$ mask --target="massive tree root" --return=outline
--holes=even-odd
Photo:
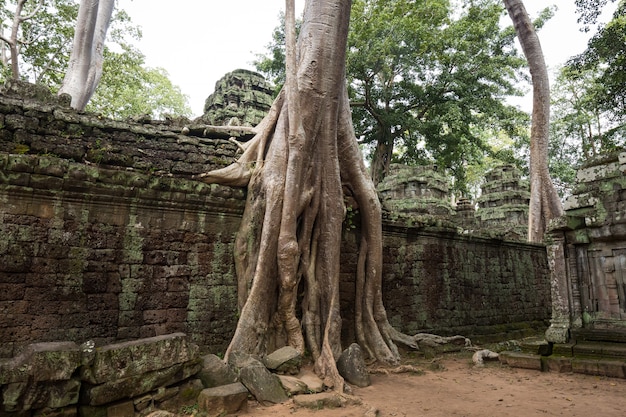
[[[274,102],[270,112],[257,128],[258,133],[251,141],[242,145],[244,151],[238,161],[227,168],[203,174],[204,181],[248,187],[246,206],[235,244],[235,260],[238,279],[240,318],[234,335],[226,354],[236,351],[263,354],[288,344],[303,353],[308,350],[314,359],[316,372],[337,390],[343,390],[343,380],[337,371],[336,361],[341,353],[341,324],[339,290],[339,262],[342,224],[345,216],[344,189],[356,202],[362,218],[356,285],[356,329],[357,341],[370,359],[389,365],[398,364],[399,354],[394,341],[417,347],[415,339],[398,332],[389,325],[382,301],[382,240],[381,207],[373,184],[366,169],[353,131],[345,81],[345,50],[350,2],[339,0],[308,1],[299,46],[299,61],[288,82],[286,87]]]

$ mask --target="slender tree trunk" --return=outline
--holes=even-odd
[[[83,110],[96,89],[102,74],[104,43],[116,0],[82,0],[79,9],[78,17],[68,69],[59,93],[67,93],[72,97],[71,106],[78,110]]]
[[[519,40],[528,63],[533,85],[533,100],[532,121],[530,145],[530,181],[531,191],[529,215],[529,242],[542,242],[544,234],[550,220],[563,214],[561,203],[549,174],[548,165],[548,156],[550,105],[550,91],[548,74],[541,46],[536,32],[521,0],[504,0],[504,4],[513,23]]]
[[[27,0],[18,0],[16,4],[16,9],[14,13],[10,36],[8,38],[2,35],[0,38],[9,48],[12,78],[16,80],[20,78],[19,61],[19,33],[22,23],[34,17],[43,6],[43,0],[39,0],[39,1],[33,12],[28,15],[23,15],[24,6]],[[6,64],[3,44],[2,59]]]
[[[389,364],[398,363],[399,357],[394,340],[417,348],[415,339],[397,332],[389,325],[382,301],[382,240],[381,207],[372,181],[364,165],[352,126],[345,76],[345,55],[351,2],[344,0],[309,0],[306,6],[296,55],[294,50],[295,36],[292,28],[286,29],[287,41],[287,82],[266,117],[257,127],[258,134],[243,146],[245,150],[237,162],[226,168],[200,175],[205,181],[248,187],[246,207],[235,245],[235,261],[239,284],[240,319],[226,355],[236,351],[263,354],[288,344],[302,352],[307,348],[314,358],[316,372],[337,390],[343,390],[343,380],[336,369],[336,362],[342,350],[339,287],[339,259],[343,220],[345,216],[344,189],[356,202],[362,218],[360,246],[355,291],[357,340],[370,358]],[[292,0],[287,0],[286,23],[293,26]]]

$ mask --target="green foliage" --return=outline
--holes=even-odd
[[[471,0],[456,2],[445,0],[353,0],[347,58],[347,74],[354,126],[363,148],[374,159],[370,165],[376,166],[376,159],[413,164],[436,163],[455,179],[455,188],[463,194],[469,191],[467,168],[489,167],[492,160],[503,158],[505,162],[519,163],[513,152],[491,147],[490,138],[507,135],[517,142],[527,142],[528,115],[504,103],[505,96],[522,94],[516,88],[517,81],[524,76],[525,60],[514,47],[515,30],[511,27],[501,28],[499,23],[505,12],[499,0]],[[284,30],[282,24],[274,31],[267,55],[257,55],[256,69],[280,87],[284,81]],[[541,26],[551,15],[550,9],[546,9],[535,23]]]
[[[150,68],[145,66],[145,56],[130,44],[120,44],[121,52],[114,52],[106,48],[102,79],[94,95],[88,105],[86,110],[100,113],[107,117],[119,119],[142,115],[148,115],[153,118],[162,118],[166,115],[185,116],[191,116],[191,110],[187,103],[187,97],[183,95],[179,87],[173,85],[169,79],[166,71],[161,68]]]
[[[52,0],[44,2],[44,6],[30,19],[23,22],[21,26],[19,54],[20,62],[20,74],[23,79],[52,86],[58,86],[62,82],[65,69],[67,66],[78,8],[78,3],[73,0]],[[2,1],[0,5],[1,29],[3,34],[8,35],[11,29],[16,8],[16,1]],[[11,77],[10,63],[7,49],[1,60],[0,75],[1,81]],[[38,1],[27,1],[24,6],[22,17],[34,12]]]
[[[279,15],[279,24],[274,30],[272,34],[272,41],[266,45],[267,51],[269,55],[257,54],[256,59],[253,63],[256,69],[265,76],[267,80],[275,86],[274,91],[274,96],[278,95],[285,82],[285,34],[284,30],[285,22],[285,13],[281,11]],[[296,19],[296,32],[298,35],[302,23],[302,19]]]
[[[108,33],[104,54],[105,58],[103,76],[98,87],[87,108],[111,118],[122,118],[147,114],[153,117],[161,117],[167,114],[178,116],[191,116],[191,111],[187,103],[187,98],[169,79],[167,73],[162,69],[145,67],[145,55],[132,46],[133,41],[141,39],[142,34],[140,29],[134,25],[126,12],[118,9],[114,13]],[[19,51],[20,77],[30,82],[43,84],[55,91],[60,88],[68,65],[79,4],[76,0],[51,0],[45,2],[43,7],[31,19],[24,21],[21,25],[19,38],[23,41]],[[11,29],[16,1],[1,1],[0,6],[0,28],[4,34]],[[0,60],[0,83],[11,77],[9,56],[2,56]],[[27,1],[22,15],[33,13],[38,1]]]
[[[621,1],[617,7],[610,22],[599,28],[598,32],[592,37],[585,52],[571,60],[567,65],[574,71],[582,72],[591,71],[597,71],[596,82],[603,87],[602,91],[597,91],[594,96],[597,103],[603,110],[612,114],[623,122],[626,112],[626,1]]]
[[[348,60],[348,73],[356,133],[366,145],[375,143],[378,148],[383,141],[394,150],[393,157],[395,161],[412,164],[435,163],[455,179],[455,187],[462,195],[468,191],[466,168],[468,164],[478,164],[487,155],[492,153],[484,134],[497,135],[504,131],[512,135],[517,134],[517,127],[525,115],[504,103],[504,96],[521,94],[515,87],[526,62],[514,47],[514,31],[510,28],[500,29],[503,8],[498,0],[464,1],[457,7],[446,0],[355,0],[353,4]],[[374,159],[381,157],[374,152]]]

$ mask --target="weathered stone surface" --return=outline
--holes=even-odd
[[[499,357],[501,362],[510,366],[514,367],[537,370],[540,371],[542,370],[542,366],[541,357],[537,355],[528,354],[516,352],[500,352]]]
[[[342,353],[337,363],[337,368],[341,376],[349,383],[361,387],[368,387],[371,383],[370,376],[366,367],[362,350],[358,344],[354,343],[342,352]]]
[[[241,382],[258,401],[265,404],[270,403],[280,403],[286,401],[288,398],[277,376],[271,373],[261,362],[250,357],[239,370],[239,378]]]
[[[294,348],[290,346],[285,346],[275,351],[263,358],[263,362],[268,369],[281,373],[285,373],[295,375],[299,372],[302,359],[298,351]]]
[[[213,388],[208,388],[201,391],[197,400],[199,411],[206,413],[210,417],[215,417],[227,414],[231,414],[241,410],[245,410],[247,406],[248,391],[242,383],[235,383]]]
[[[185,334],[181,333],[147,338],[134,341],[108,345],[95,350],[95,354],[91,363],[81,369],[81,378],[94,385],[110,381],[113,379],[118,380],[144,374],[162,369],[169,368],[175,365],[193,361],[198,358],[198,347],[188,342]]]
[[[202,119],[213,125],[231,125],[256,126],[267,113],[273,100],[270,86],[261,74],[249,70],[237,69],[218,80],[215,87],[215,91],[206,99]]]
[[[322,393],[297,395],[293,397],[294,404],[298,406],[319,410],[325,408],[336,408],[341,407],[345,404],[346,400],[345,400],[335,392],[326,392]]]
[[[309,392],[318,393],[324,391],[324,383],[316,374],[312,372],[307,370],[298,375],[298,379],[304,383],[305,383]]]
[[[2,405],[5,411],[17,412],[25,410],[48,408],[62,408],[70,405],[77,404],[81,386],[81,382],[73,379],[62,381],[36,382],[25,382],[8,384],[3,387],[2,394]]]
[[[225,362],[217,356],[213,354],[209,354],[202,357],[203,363],[202,369],[197,376],[201,380],[204,387],[209,388],[230,384],[236,382],[237,376]]]
[[[289,395],[292,395],[304,393],[308,391],[308,387],[305,382],[296,377],[288,375],[278,375],[281,384],[285,390]]]
[[[127,401],[120,403],[111,405],[107,407],[107,417],[129,417],[134,416],[135,412],[134,405],[132,401]]]
[[[89,405],[100,405],[113,402],[121,399],[139,396],[158,388],[172,385],[189,378],[193,375],[197,374],[201,368],[201,362],[197,360],[188,363],[175,365],[168,368],[137,375],[121,379],[109,381],[99,385],[92,385],[85,383],[81,395],[81,401]]]
[[[226,140],[231,136],[242,138],[235,129],[208,130],[202,121],[113,121],[93,115],[0,93],[0,122],[8,120],[0,131],[0,198],[0,221],[0,284],[2,291],[0,313],[0,357],[13,357],[28,344],[45,340],[96,341],[96,346],[183,331],[205,351],[224,352],[237,322],[237,285],[232,249],[245,202],[245,190],[197,182],[192,176],[232,163],[238,146]],[[412,335],[420,330],[445,334],[517,336],[530,325],[534,331],[551,314],[545,252],[542,247],[456,235],[456,228],[447,228],[444,223],[399,223],[388,218],[384,226],[383,300],[393,325]],[[341,306],[347,344],[356,339],[350,324],[354,322],[354,273],[358,257],[357,232],[345,231],[341,263]]]
[[[81,353],[78,346],[72,342],[45,342],[32,344],[27,347],[22,354],[10,360],[0,361],[0,384],[7,384],[16,382],[37,381],[69,380],[75,371],[81,364]]]
[[[32,417],[78,417],[78,408],[75,406],[67,406],[69,407],[57,408],[45,408],[32,411]],[[17,415],[10,417],[18,417]]]
[[[156,401],[157,408],[177,413],[184,407],[188,407],[195,404],[200,393],[204,388],[200,380],[195,378],[170,388],[175,388],[174,396],[160,401]]]

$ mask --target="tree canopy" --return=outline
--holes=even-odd
[[[108,33],[104,53],[104,74],[88,108],[109,117],[120,118],[148,114],[157,117],[167,114],[187,116],[191,114],[186,98],[177,87],[172,85],[165,71],[159,68],[150,68],[145,65],[145,56],[131,44],[142,37],[141,30],[134,25],[126,12],[120,9],[114,12]],[[55,91],[61,86],[67,69],[78,12],[77,0],[50,0],[45,2],[25,1],[20,15],[30,17],[21,22],[16,33],[18,73],[19,78],[30,82],[43,84]],[[7,43],[10,39],[18,1],[0,1],[0,47],[0,81],[13,77],[12,60]]]
[[[513,162],[512,152],[495,151],[491,140],[504,134],[516,139],[525,133],[522,127],[528,124],[528,115],[505,102],[505,96],[522,94],[515,85],[523,76],[525,61],[515,48],[513,27],[501,29],[500,22],[504,9],[498,0],[465,1],[458,3],[444,0],[354,0],[352,8],[347,57],[347,74],[353,119],[358,139],[370,155],[373,178],[379,182],[391,161],[410,163],[435,163],[455,179],[455,188],[461,193],[468,192],[468,170],[475,170],[484,165],[487,157]],[[284,55],[282,30],[278,27],[268,48],[269,55],[257,61],[257,69],[275,82],[280,82]]]

